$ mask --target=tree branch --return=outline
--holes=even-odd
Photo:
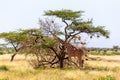
[[[71,33],[70,37],[72,37],[67,41],[69,42],[77,35],[81,33],[82,32],[78,32],[72,35]]]
[[[62,21],[63,22],[67,25],[66,26],[64,29],[65,35],[65,40],[69,39],[68,38],[67,28],[70,26],[68,24],[63,18]]]
[[[56,51],[53,47],[49,47],[55,54],[59,60],[59,56]]]
[[[16,52],[18,51],[17,46],[19,45],[15,46],[13,42],[10,41],[11,44]]]

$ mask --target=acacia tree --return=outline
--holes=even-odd
[[[12,46],[15,52],[16,53],[12,54],[10,62],[11,61],[13,61],[15,56],[17,56],[15,55],[19,53],[21,54],[28,53],[26,54],[31,54],[32,56],[30,62],[34,68],[37,68],[42,66],[43,67],[49,65],[51,67],[58,62],[56,59],[56,55],[55,57],[53,53],[57,54],[56,53],[56,49],[55,51],[57,43],[53,38],[46,36],[42,35],[41,30],[39,29],[24,29],[26,30],[21,29],[20,30],[11,32],[6,32],[0,33],[0,38],[6,40],[4,41],[8,43],[6,44],[10,46],[11,44],[11,48]]]
[[[26,35],[26,38],[28,35],[28,38],[22,42],[22,46],[24,46],[23,52],[24,51],[32,55],[30,62],[30,64],[35,68],[44,67],[48,66],[47,67],[51,66],[49,67],[53,67],[54,64],[58,63],[58,61],[55,54],[57,54],[56,48],[57,42],[52,38],[48,36],[46,36],[42,34],[40,29],[35,29],[37,30],[33,29],[35,30],[31,29],[33,30],[22,30],[22,35]]]
[[[113,48],[113,50],[117,52],[119,48],[119,46],[118,45],[114,45]]]
[[[22,51],[25,51],[26,48],[31,47],[29,46],[35,43],[35,40],[37,40],[38,36],[41,35],[41,31],[38,29],[30,29],[22,30],[20,29],[19,31],[7,32],[0,33],[0,38],[5,40],[7,43],[7,45],[12,45],[13,48],[15,52],[11,57],[11,60],[9,61],[13,61],[16,54],[17,54]]]
[[[12,55],[11,60],[12,62],[14,58],[14,57],[20,49],[19,44],[20,46],[20,41],[24,39],[18,32],[13,32],[15,31],[11,32],[6,32],[0,33],[0,38],[5,40],[7,43],[7,45],[12,45],[13,49],[14,47],[15,53]]]
[[[0,38],[5,40],[9,46],[11,44],[15,52],[11,57],[11,61],[13,61],[16,54],[20,53],[21,54],[28,54],[32,55],[31,57],[30,64],[35,68],[44,67],[49,65],[51,67],[58,62],[57,58],[55,57],[57,56],[52,53],[58,54],[57,53],[56,48],[57,42],[52,38],[48,36],[44,36],[41,31],[40,29],[26,29],[24,30],[20,29],[19,31],[13,32],[15,31],[11,32],[6,32],[0,33]]]
[[[92,25],[92,20],[85,21],[81,18],[83,11],[79,11],[65,10],[58,10],[52,11],[54,10],[50,10],[45,12],[45,16],[54,16],[62,20],[61,21],[57,26],[56,23],[54,20],[48,20],[50,19],[45,20],[41,20],[39,21],[40,23],[40,28],[44,31],[42,32],[47,32],[45,33],[50,34],[51,32],[55,34],[57,37],[58,35],[56,34],[61,33],[63,34],[60,34],[64,36],[64,41],[70,43],[77,37],[75,36],[79,36],[79,40],[81,40],[82,37],[81,36],[83,33],[89,35],[87,36],[91,38],[93,37],[97,37],[97,38],[101,36],[108,38],[109,38],[109,34],[108,30],[106,30],[105,31],[104,26],[96,26]],[[65,52],[65,47],[63,44],[60,48],[61,51],[60,52],[61,55],[59,55],[59,64],[60,68],[63,68],[64,66],[64,62],[66,58],[65,56],[67,55],[66,50]],[[57,28],[58,26],[59,25],[61,26],[59,27],[63,29],[60,29]],[[60,25],[60,24],[63,24],[62,23],[66,24],[65,25],[65,26]]]

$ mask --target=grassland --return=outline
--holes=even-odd
[[[5,55],[0,55],[0,80],[120,80],[120,56],[94,56],[96,55],[89,56],[94,58],[97,60],[90,60],[85,62],[85,68],[83,70],[75,69],[62,69],[64,70],[56,69],[38,69],[36,70],[31,67],[28,62],[28,58],[24,58],[26,57],[23,55],[18,55],[16,56],[14,61],[12,62],[10,62],[10,58],[11,54],[3,54]]]

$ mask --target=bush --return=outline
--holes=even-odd
[[[120,53],[118,52],[112,52],[113,55],[120,55]]]
[[[116,80],[115,77],[111,76],[112,75],[108,75],[104,77],[100,77],[97,79],[92,79],[95,80]]]
[[[3,52],[0,52],[0,55],[3,55]]]
[[[8,67],[4,65],[2,65],[1,67],[0,65],[0,70],[7,71],[8,69]]]

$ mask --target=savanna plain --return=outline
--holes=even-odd
[[[0,80],[120,80],[120,55],[113,55],[109,56],[99,55],[89,55],[90,57],[95,58],[95,60],[91,60],[85,61],[85,65],[84,63],[85,68],[82,69],[82,70],[74,68],[67,68],[63,69],[55,68],[49,68],[45,69],[41,68],[37,69],[33,69],[31,65],[29,63],[29,57],[25,57],[24,55],[16,55],[16,56],[13,62],[10,62],[10,60],[11,54],[3,54],[5,55],[0,55]]]

